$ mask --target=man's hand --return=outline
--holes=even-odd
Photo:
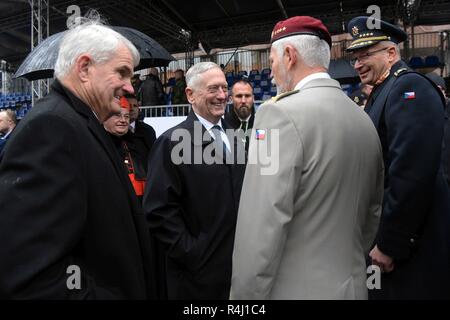
[[[375,246],[371,251],[369,255],[370,256],[372,260],[372,264],[375,265],[379,266],[381,270],[381,272],[387,272],[385,273],[391,272],[394,268],[394,263],[392,258],[384,254],[379,250],[377,246]]]

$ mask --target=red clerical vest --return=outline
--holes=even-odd
[[[125,158],[124,163],[127,169],[129,178],[132,184],[134,189],[137,196],[143,196],[144,194],[145,184],[145,180],[140,180],[136,179],[135,174],[133,162],[132,158],[127,145],[125,141],[123,141],[123,147],[125,151]]]

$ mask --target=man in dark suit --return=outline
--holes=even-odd
[[[348,29],[354,39],[347,49],[353,56],[352,64],[359,74],[362,83],[374,85],[365,109],[376,126],[382,144],[385,169],[385,180],[382,216],[374,247],[370,253],[372,263],[379,266],[382,272],[381,290],[370,290],[368,298],[395,299],[419,299],[450,298],[450,198],[440,165],[444,123],[444,100],[435,84],[424,76],[408,69],[407,65],[401,61],[399,43],[405,40],[407,36],[405,32],[396,26],[379,20],[368,21],[369,17],[356,17],[349,22]]]
[[[144,142],[147,149],[150,151],[156,139],[156,133],[153,127],[149,125],[139,118],[139,104],[137,99],[135,95],[131,94],[126,94],[125,97],[129,103],[130,111],[130,129],[128,133],[132,133],[134,137],[138,138]]]
[[[61,43],[55,69],[55,80],[49,94],[39,102],[16,127],[0,160],[0,298],[27,299],[147,299],[150,287],[148,272],[149,237],[143,215],[123,166],[111,140],[101,124],[113,114],[120,112],[119,96],[133,91],[130,81],[134,67],[139,63],[139,53],[129,41],[111,29],[94,21],[87,24],[81,24],[68,31]]]
[[[242,139],[245,146],[246,153],[248,152],[249,138],[250,133],[253,126],[255,114],[253,89],[250,83],[245,80],[238,80],[232,87],[231,92],[231,96],[233,107],[225,116],[225,121],[232,127],[237,130],[241,130],[243,135]]]
[[[16,126],[17,124],[16,116],[14,112],[13,111],[8,109],[9,110],[4,110],[0,111],[0,132],[2,135],[0,138],[0,154],[2,150],[3,150],[10,135]]]
[[[225,109],[227,97],[227,83],[220,67],[211,61],[194,65],[186,74],[187,83],[186,94],[193,109],[185,121],[161,135],[154,144],[149,161],[149,171],[147,181],[150,187],[146,189],[143,204],[151,235],[156,242],[160,253],[154,260],[160,265],[154,268],[160,272],[155,278],[160,279],[160,298],[177,299],[228,299],[231,279],[231,262],[236,219],[244,169],[243,147],[234,135],[234,129],[228,129],[222,119]]]

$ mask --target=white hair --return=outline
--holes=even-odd
[[[73,28],[68,30],[61,41],[58,56],[55,67],[54,74],[56,78],[61,79],[65,77],[71,69],[77,58],[83,54],[89,54],[95,63],[100,63],[108,61],[116,52],[120,44],[124,46],[131,52],[134,66],[139,65],[140,56],[138,51],[134,45],[127,39],[117,32],[101,23],[98,19],[85,19],[85,20]]]
[[[198,84],[200,77],[201,74],[209,70],[216,68],[222,71],[222,70],[219,65],[213,62],[200,62],[191,67],[186,73],[185,80],[186,78],[186,85],[191,88],[196,89],[198,88]]]
[[[390,41],[382,41],[379,43],[385,46],[393,46],[395,49],[396,53],[400,58],[401,56],[401,51],[399,45],[397,43]]]
[[[293,46],[301,57],[305,64],[310,67],[315,67],[319,66],[328,69],[330,61],[330,47],[326,41],[316,36],[310,35],[296,35],[294,36],[288,37],[277,40],[272,45],[276,50],[279,57],[282,57],[285,47],[289,44]]]

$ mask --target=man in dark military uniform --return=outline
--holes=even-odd
[[[365,109],[373,121],[378,131],[382,145],[385,168],[385,188],[382,217],[374,246],[370,253],[372,264],[378,265],[382,271],[381,290],[370,290],[369,297],[375,299],[426,299],[450,297],[450,257],[450,198],[440,165],[444,120],[444,100],[434,83],[422,75],[412,71],[401,60],[398,44],[406,39],[406,33],[398,27],[371,17],[356,17],[349,22],[348,29],[354,39],[348,49],[353,55],[352,63],[359,74],[362,83],[374,85]]]

